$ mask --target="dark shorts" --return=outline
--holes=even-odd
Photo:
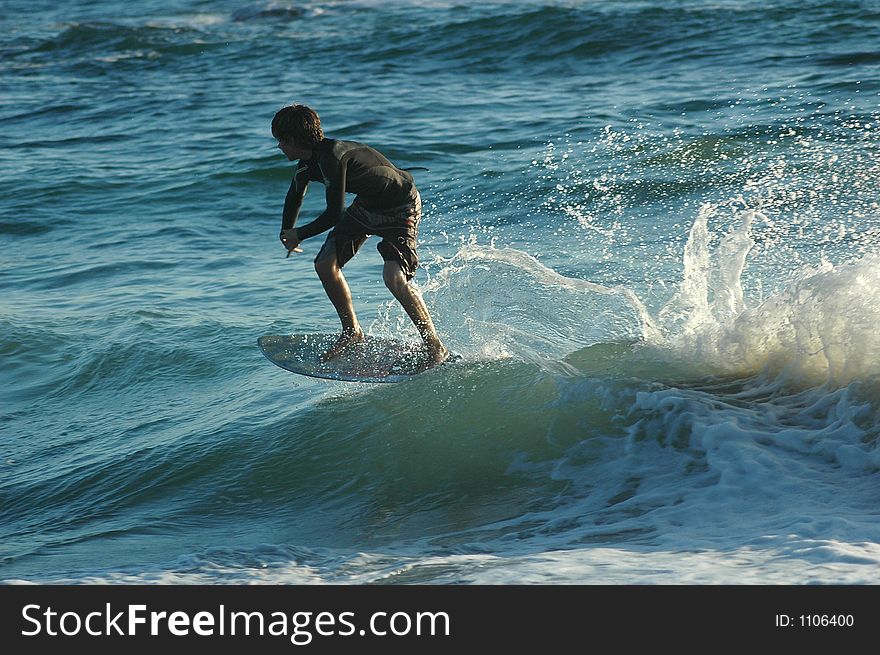
[[[416,250],[418,225],[421,218],[421,198],[414,187],[408,204],[379,211],[371,211],[356,200],[347,208],[339,222],[329,234],[316,258],[316,262],[335,251],[338,264],[341,268],[355,255],[368,236],[375,234],[383,238],[376,248],[385,261],[395,261],[399,263],[404,274],[408,280],[413,278],[418,267],[418,259]]]

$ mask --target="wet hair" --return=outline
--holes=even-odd
[[[304,105],[290,105],[283,108],[276,113],[272,121],[271,129],[273,136],[277,139],[285,141],[292,141],[300,147],[309,148],[314,146],[323,140],[324,136],[319,116],[314,110]]]

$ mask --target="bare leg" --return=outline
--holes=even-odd
[[[449,352],[439,339],[434,325],[420,292],[407,280],[399,264],[394,261],[385,261],[383,275],[385,284],[404,309],[414,324],[426,345],[429,357],[429,367],[441,363],[448,358]]]
[[[338,264],[335,252],[315,262],[315,267],[324,289],[335,308],[342,324],[342,333],[337,341],[322,357],[322,361],[327,361],[337,356],[350,344],[364,341],[364,335],[356,316],[350,290]]]

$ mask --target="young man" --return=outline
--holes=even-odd
[[[280,239],[289,252],[301,252],[299,245],[302,241],[332,228],[315,260],[315,268],[327,294],[336,309],[342,324],[342,333],[336,342],[324,356],[325,361],[337,356],[346,347],[365,338],[356,316],[349,287],[341,271],[346,262],[352,258],[369,235],[376,234],[383,238],[377,247],[384,260],[383,281],[414,323],[427,348],[429,366],[441,363],[450,355],[438,336],[421,294],[411,283],[418,265],[416,250],[417,229],[421,216],[421,200],[411,175],[397,168],[379,152],[361,143],[325,138],[318,115],[306,105],[292,105],[279,110],[272,120],[272,134],[278,141],[278,146],[290,161],[299,160],[285,201]],[[309,181],[321,181],[326,187],[326,209],[313,222],[294,228]],[[353,193],[357,196],[349,207],[345,206],[345,193]]]

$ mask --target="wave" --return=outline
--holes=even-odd
[[[299,19],[306,15],[306,10],[304,7],[281,2],[272,2],[267,4],[258,4],[243,6],[233,11],[231,15],[232,20],[241,22],[259,20],[270,20],[274,21]]]
[[[59,435],[48,432],[60,419],[25,409],[2,418],[13,430],[17,420],[31,421],[30,431],[48,429],[38,457],[33,444],[6,447],[7,474],[0,485],[7,563],[22,562],[56,548],[89,550],[109,539],[118,545],[151,534],[195,530],[209,544],[219,524],[222,549],[193,554],[170,566],[115,573],[112,557],[102,572],[73,576],[106,580],[213,579],[211,575],[253,580],[252,558],[284,566],[292,552],[313,560],[321,579],[340,574],[319,549],[331,543],[335,553],[384,551],[455,554],[524,553],[598,546],[662,549],[670,535],[718,549],[743,547],[723,526],[735,519],[739,535],[791,534],[791,521],[816,521],[815,499],[833,495],[835,516],[846,516],[842,539],[873,534],[858,509],[880,470],[880,381],[871,373],[849,382],[803,384],[802,366],[782,376],[771,371],[776,352],[744,339],[755,351],[751,369],[707,356],[686,335],[705,328],[706,320],[685,327],[671,311],[652,318],[652,338],[638,337],[646,311],[629,292],[562,276],[521,252],[468,245],[432,281],[425,293],[442,303],[470,289],[470,268],[490,279],[508,301],[531,300],[514,333],[502,329],[511,320],[509,305],[484,308],[466,332],[456,331],[456,349],[470,349],[466,363],[431,371],[404,385],[326,385],[317,399],[291,407],[288,387],[277,388],[276,372],[232,345],[245,338],[218,327],[213,340],[199,330],[163,344],[140,340],[136,345],[123,333],[79,353],[71,363],[76,374],[50,392],[80,409]],[[577,346],[575,333],[604,301],[630,318],[616,324],[633,338],[604,341],[614,334],[603,323]],[[684,291],[669,303],[734,325],[726,295],[708,296],[706,305],[686,301]],[[538,298],[547,293],[564,303],[552,330],[531,341],[527,321],[542,322]],[[840,292],[854,277],[858,264],[791,288]],[[6,360],[57,341],[38,330],[3,353]],[[740,515],[758,497],[779,498],[785,510]],[[810,316],[817,303],[794,300],[788,314]],[[850,319],[863,305],[845,301],[835,307]],[[697,261],[694,246],[686,259],[690,271],[707,271]],[[100,397],[114,393],[117,406],[110,412]],[[746,245],[742,232],[726,244]],[[162,322],[162,315],[142,317],[151,324]],[[386,318],[373,329],[394,328]],[[799,484],[811,489],[800,501]],[[220,397],[225,411],[213,412]],[[681,289],[693,288],[690,275]]]
[[[797,37],[803,54],[817,46],[826,46],[836,29],[852,32],[853,39],[864,35],[864,26],[879,16],[861,1],[841,3],[756,3],[702,7],[679,2],[661,8],[647,4],[628,5],[619,3],[571,5],[560,3],[496,3],[478,9],[438,3],[410,6],[406,3],[378,7],[371,3],[333,4],[316,3],[266,2],[243,5],[220,17],[216,13],[142,18],[143,23],[102,20],[66,24],[59,33],[41,42],[16,49],[17,56],[62,53],[102,62],[195,55],[250,38],[257,29],[290,38],[284,31],[291,21],[307,19],[311,21],[361,20],[368,35],[372,29],[382,38],[365,38],[360,46],[344,34],[348,56],[366,61],[416,60],[423,66],[467,64],[471,70],[519,67],[522,74],[546,73],[548,67],[561,70],[601,60],[627,69],[710,60],[753,62],[761,57],[761,46],[742,49],[742,43],[758,43],[754,34],[774,26],[767,38]],[[855,52],[820,52],[826,65],[871,64],[875,57],[869,49]],[[331,31],[327,36],[331,42],[344,36]],[[301,49],[303,60],[309,60],[309,49]]]
[[[100,463],[101,468],[147,470],[160,496],[170,498],[196,474],[212,492],[245,504],[269,497],[268,508],[303,503],[302,509],[364,497],[379,489],[425,511],[454,497],[491,495],[500,488],[514,495],[518,484],[508,476],[516,469],[552,492],[559,477],[548,473],[591,440],[647,439],[672,445],[713,434],[712,421],[727,424],[722,408],[729,407],[732,421],[758,441],[795,439],[809,452],[814,435],[828,430],[830,440],[845,435],[839,462],[860,459],[869,470],[876,465],[877,410],[871,397],[880,378],[880,341],[876,334],[880,288],[880,259],[871,255],[837,267],[828,263],[810,269],[766,297],[750,299],[743,289],[754,224],[766,218],[754,208],[733,209],[733,228],[713,236],[711,219],[727,207],[705,204],[697,216],[684,249],[680,286],[660,309],[653,309],[626,285],[611,286],[561,274],[520,250],[467,243],[450,258],[432,261],[423,290],[453,346],[471,363],[430,373],[393,389],[334,387],[325,400],[280,419],[243,417],[207,431],[168,428],[168,454],[154,460],[152,442]],[[178,317],[157,307],[113,314],[89,329],[106,332],[100,342],[71,344],[64,334],[5,327],[3,358],[11,366],[50,365],[54,371],[49,396],[69,404],[122,389],[126,397],[173,398],[192,385],[238,385],[256,366],[236,344],[252,340],[206,321],[169,335],[162,327],[176,325]],[[105,484],[83,467],[76,475],[64,466],[55,481],[45,480],[22,496],[17,516],[26,516],[28,492],[52,506],[63,505],[69,489],[75,495]],[[390,302],[371,328],[374,333],[402,333],[407,321]],[[155,431],[159,414],[135,420],[129,436]],[[134,508],[149,502],[149,495],[123,494]],[[107,498],[119,479],[115,474],[107,478]]]
[[[878,15],[859,1],[843,3],[777,3],[717,4],[709,7],[683,3],[669,3],[662,8],[643,3],[630,5],[619,3],[569,5],[558,3],[491,3],[489,7],[462,12],[435,6],[437,14],[423,24],[411,20],[409,26],[393,10],[380,25],[395,37],[378,43],[363,55],[368,61],[428,56],[431,61],[466,63],[472,71],[519,67],[520,74],[545,74],[549,69],[578,71],[587,62],[613,63],[622,68],[647,67],[654,69],[662,63],[687,64],[716,60],[730,64],[732,60],[754,63],[763,49],[754,34],[774,26],[765,36],[773,40],[783,35],[796,36],[808,49],[817,45],[827,46],[830,31],[856,26],[854,37],[865,36],[864,21],[876,19]],[[840,54],[832,56],[869,64],[870,58]],[[743,43],[755,44],[753,48],[742,48]]]
[[[319,551],[330,543],[334,553],[393,551],[442,554],[519,553],[601,546],[662,550],[670,536],[709,548],[742,548],[742,535],[791,534],[793,521],[817,521],[816,498],[834,498],[835,517],[846,517],[844,535],[876,533],[859,509],[879,470],[877,385],[857,382],[841,388],[794,391],[766,377],[722,379],[674,371],[637,344],[595,344],[569,356],[581,376],[548,374],[515,358],[478,362],[429,373],[403,386],[330,389],[320,402],[292,409],[262,393],[234,417],[208,423],[203,415],[191,418],[189,430],[170,417],[133,420],[123,440],[93,424],[88,444],[59,444],[37,465],[2,482],[0,495],[17,501],[2,505],[10,563],[63,544],[68,548],[183,528],[198,530],[201,542],[210,542],[218,523],[237,525],[222,529],[223,548],[186,557],[193,580],[224,570],[232,577],[251,577],[251,555],[281,564],[294,551],[332,577],[334,568]],[[767,512],[743,514],[745,507],[759,500]],[[740,528],[734,538],[724,526],[734,519]],[[66,466],[50,466],[49,458],[64,456]],[[159,571],[185,573],[182,562]],[[803,498],[790,489],[811,488]]]
[[[23,236],[33,236],[48,233],[58,226],[41,220],[30,220],[18,218],[14,220],[6,220],[0,219],[0,235]]]
[[[771,370],[803,384],[846,385],[856,380],[870,380],[880,376],[880,341],[873,327],[880,318],[877,300],[880,293],[880,257],[871,253],[851,263],[835,266],[827,261],[815,268],[802,270],[799,276],[779,291],[748,307],[744,297],[742,278],[748,254],[755,244],[749,233],[753,221],[766,218],[760,212],[744,209],[736,213],[740,223],[720,239],[714,251],[710,248],[709,218],[719,209],[715,205],[705,204],[693,226],[684,253],[684,278],[678,290],[660,311],[657,318],[658,332],[663,335],[655,344],[693,360],[702,362],[728,374],[742,375]]]
[[[205,36],[203,32],[194,28],[144,25],[129,25],[104,21],[67,25],[55,37],[46,40],[32,49],[32,52],[45,52],[56,53],[60,51],[71,54],[85,54],[111,51],[149,54],[163,52],[186,54],[211,45],[198,42]]]
[[[763,254],[785,246],[786,239],[767,239],[766,230],[776,222],[741,198],[733,202],[703,203],[683,247],[681,280],[676,290],[660,306],[639,297],[638,287],[621,284],[610,286],[559,274],[529,254],[514,249],[477,245],[475,236],[451,258],[438,258],[428,266],[430,279],[424,290],[435,297],[437,321],[454,333],[468,337],[455,347],[471,354],[502,352],[560,373],[565,370],[565,356],[581,348],[597,344],[638,342],[655,351],[653,356],[687,362],[710,374],[745,376],[771,371],[788,375],[793,383],[811,385],[846,385],[856,380],[869,380],[880,375],[880,342],[872,328],[880,319],[880,259],[856,238],[846,243],[845,233],[839,240],[849,251],[842,264],[834,265],[823,257],[818,265],[800,264],[785,278],[755,284],[746,276],[751,254],[759,245],[756,234],[761,234]],[[405,322],[384,316],[380,328],[392,332],[405,329]],[[614,238],[614,226],[608,226],[607,240]]]

